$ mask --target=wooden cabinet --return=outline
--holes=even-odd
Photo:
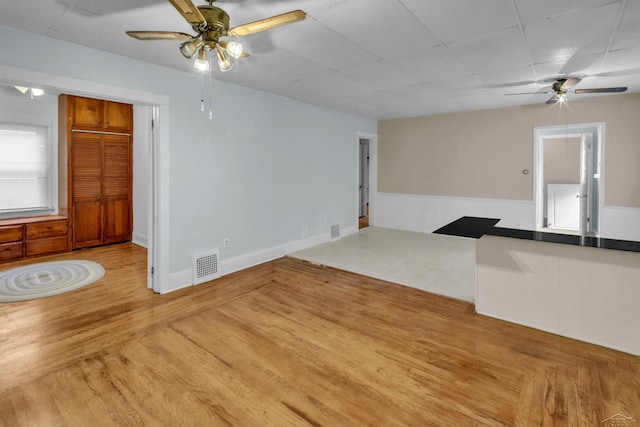
[[[23,225],[8,225],[6,226],[0,226],[0,261],[12,260],[21,258],[23,255]]]
[[[68,224],[68,220],[59,216],[52,217],[39,217],[9,220],[2,221],[7,225],[0,225],[0,261],[4,261],[17,260],[22,258],[69,251],[68,235],[69,231]]]
[[[69,96],[67,103],[70,121],[69,193],[72,216],[73,249],[131,240],[132,224],[132,143],[130,134],[132,130],[132,105]]]
[[[132,129],[132,106],[128,104],[114,102],[95,99],[72,96],[68,96],[68,106],[71,128],[77,130],[85,130],[102,131],[120,133],[130,133]]]
[[[25,233],[26,237],[25,244],[25,256],[31,256],[68,251],[68,220],[61,221],[53,221],[25,224]]]

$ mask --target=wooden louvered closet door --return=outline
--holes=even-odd
[[[74,249],[131,240],[131,152],[130,137],[126,135],[112,135],[78,132],[73,134],[71,155],[72,163],[73,246]]]
[[[104,212],[103,229],[103,243],[110,243],[131,240],[131,214],[130,191],[131,182],[130,147],[129,137],[121,135],[105,135],[103,143],[103,191],[102,195]]]
[[[99,245],[103,243],[102,232],[102,212],[103,138],[101,134],[81,133],[74,133],[72,140],[71,159],[72,181],[73,231],[73,249]]]

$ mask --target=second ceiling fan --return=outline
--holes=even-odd
[[[565,102],[567,94],[570,92],[578,94],[583,93],[618,93],[627,91],[627,87],[592,88],[586,89],[580,89],[570,90],[583,80],[577,77],[568,77],[566,78],[561,78],[556,80],[551,87],[552,91],[538,92],[513,93],[505,95],[545,94],[551,93],[553,94],[550,99],[545,102],[548,104],[554,104],[558,102]]]
[[[220,70],[224,72],[228,71],[233,67],[233,63],[229,60],[228,55],[236,59],[248,55],[243,52],[242,45],[235,41],[228,41],[220,40],[221,37],[239,37],[267,30],[305,19],[306,13],[301,10],[297,10],[230,28],[230,22],[229,15],[222,9],[212,5],[216,0],[208,0],[208,5],[195,6],[191,0],[168,0],[191,26],[197,34],[193,35],[180,32],[164,31],[126,31],[127,35],[140,40],[185,40],[180,45],[180,51],[185,57],[190,59],[198,55],[193,67],[202,70],[207,70],[209,66],[207,53],[216,54]]]

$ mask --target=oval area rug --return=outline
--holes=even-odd
[[[38,263],[0,272],[0,302],[12,302],[36,299],[68,292],[90,284],[102,278],[105,273],[104,268],[99,264],[91,261],[79,260],[71,260],[69,261],[62,261]]]

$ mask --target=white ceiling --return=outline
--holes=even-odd
[[[585,78],[575,89],[626,86],[629,92],[640,92],[640,0],[220,0],[215,3],[231,16],[231,27],[301,8],[308,14],[305,21],[240,38],[251,57],[241,59],[229,73],[214,72],[214,78],[328,108],[375,119],[399,118],[546,102],[550,94],[504,96],[508,93],[547,91],[556,77],[575,76]],[[167,0],[0,0],[0,24],[193,73],[192,62],[178,52],[179,41],[141,41],[126,36],[126,30],[157,30],[193,33],[191,28]],[[571,94],[570,99],[586,98],[599,95]],[[203,4],[205,0],[194,0],[195,5]]]

